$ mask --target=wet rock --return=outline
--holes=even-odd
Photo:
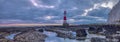
[[[76,37],[76,40],[85,40],[87,38],[85,37]]]
[[[90,34],[94,34],[97,33],[97,28],[95,27],[89,27],[88,31],[89,31]]]
[[[5,38],[3,35],[0,35],[0,39]]]
[[[108,42],[119,42],[119,40],[114,38],[115,39],[107,39]]]
[[[10,33],[4,32],[0,32],[0,39],[6,39],[6,36],[10,35]]]
[[[93,31],[96,30],[94,27],[89,27],[89,31]]]
[[[86,31],[84,29],[80,29],[75,32],[77,33],[76,36],[79,37],[86,37],[87,35]]]
[[[118,30],[114,29],[113,30],[114,26],[111,30],[111,28],[105,30],[107,31],[103,32],[106,34],[104,35],[111,35],[116,34],[116,31]]]
[[[120,39],[118,39],[119,41],[117,42],[120,42]]]
[[[106,38],[112,39],[114,38],[110,35],[107,35]]]
[[[42,29],[37,30],[40,32],[44,32],[44,30]]]
[[[91,42],[107,42],[106,39],[100,38],[94,37],[96,38],[91,38]]]
[[[88,33],[94,34],[99,33],[103,31],[103,28],[99,27],[89,27],[88,31],[90,32]]]
[[[117,41],[120,42],[120,36],[115,37],[119,40]]]
[[[96,29],[97,33],[100,32],[104,31],[103,30],[102,28],[98,28]]]
[[[69,31],[57,30],[56,29],[57,37],[67,38],[72,39],[74,39],[76,37],[73,37],[72,33]]]
[[[6,39],[0,39],[0,42],[8,42],[8,40]]]
[[[37,31],[30,31],[16,35],[14,39],[16,39],[13,41],[18,42],[44,42],[45,41],[46,35],[41,33]]]
[[[11,33],[5,32],[0,32],[0,42],[11,42],[12,40],[7,39],[6,36],[7,36]]]

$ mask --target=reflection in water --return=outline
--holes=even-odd
[[[44,34],[45,34],[49,37],[47,37],[45,42],[75,42],[77,41],[73,40],[63,38],[57,37],[57,34],[53,32],[49,32],[45,31]]]
[[[86,38],[88,39],[82,40],[78,40],[65,38],[57,37],[57,33],[53,32],[44,31],[43,33],[47,35],[48,36],[45,41],[46,42],[92,42],[89,40],[92,40],[90,39],[94,37],[103,38],[107,38],[105,36],[94,34],[89,34],[87,30],[86,29],[87,34]],[[75,34],[77,33],[73,32],[74,35],[77,35]]]
[[[45,41],[46,42],[84,42],[88,40],[82,41],[83,40],[80,41],[71,39],[65,38],[63,38],[57,37],[57,34],[53,32],[50,32],[44,31],[44,35],[45,34],[48,36]]]
[[[19,33],[13,33],[5,37],[7,39],[13,40],[15,36],[16,35],[22,32],[17,32]]]
[[[11,35],[4,37],[7,39],[13,40],[15,35],[17,34],[9,34]]]

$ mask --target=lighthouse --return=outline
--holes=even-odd
[[[63,25],[64,27],[68,27],[69,25],[67,22],[67,16],[66,18],[67,11],[65,9],[64,14],[63,21]]]

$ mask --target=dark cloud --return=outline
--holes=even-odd
[[[110,9],[108,8],[101,7],[100,9],[96,9],[92,11],[91,11],[87,14],[90,16],[94,16],[103,18],[107,19],[108,15],[110,11]],[[103,12],[103,10],[104,10],[104,11]]]

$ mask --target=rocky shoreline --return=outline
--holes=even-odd
[[[47,36],[41,32],[32,30],[26,32],[22,32],[14,36],[14,39],[10,39],[4,38],[7,36],[0,36],[1,38],[0,37],[0,42],[45,42],[45,39]],[[5,34],[7,34],[6,32]]]
[[[98,42],[96,41],[100,40],[102,41],[100,42],[104,42],[101,40],[103,40],[106,42],[116,42],[114,41],[119,42],[120,40],[120,35],[117,34],[120,34],[119,30],[120,31],[119,27],[120,29],[120,25],[82,25],[78,28],[74,28],[74,26],[73,26],[69,28],[55,27],[50,26],[50,29],[49,27],[47,28],[42,27],[40,28],[36,27],[32,28],[33,27],[26,27],[28,28],[24,27],[17,27],[19,28],[15,27],[6,27],[2,28],[1,26],[0,33],[0,42],[45,42],[46,37],[47,38],[46,34],[42,33],[45,31],[53,32],[57,34],[57,36],[63,38],[67,38],[77,40],[77,39],[81,40],[81,37],[83,37],[82,40],[85,39],[83,40],[88,39],[92,40],[91,41],[91,42],[95,41],[93,42]],[[91,38],[92,37],[90,34],[90,38],[87,38],[85,38],[89,35],[87,34],[86,34],[86,29],[85,29],[82,30],[81,28],[86,28],[87,27],[90,29],[87,29],[88,31],[87,32],[91,34],[94,34],[98,36],[100,35],[105,36],[105,38],[97,37],[95,37]],[[76,34],[76,36],[72,36],[72,32],[75,32]],[[12,38],[9,38],[10,37]]]

